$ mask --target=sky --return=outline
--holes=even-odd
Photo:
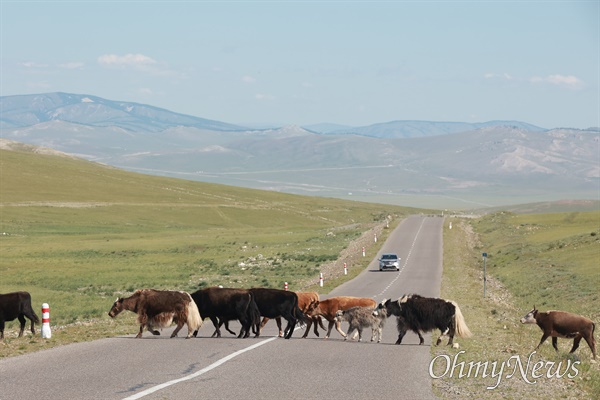
[[[193,116],[242,125],[280,124],[307,125],[325,123],[358,126],[401,120],[480,122],[496,120],[518,120],[545,128],[569,127],[582,129],[600,126],[600,1],[193,1],[56,1],[0,0],[0,96],[61,92],[92,95],[108,99],[146,104]]]

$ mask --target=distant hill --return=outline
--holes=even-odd
[[[107,100],[96,96],[64,93],[50,93],[46,94],[11,96],[0,96],[0,108],[2,112],[0,123],[2,128],[15,128],[31,126],[51,121],[64,121],[78,124],[101,127],[119,127],[127,130],[151,132],[160,131],[170,127],[182,126],[225,131],[242,130],[246,128],[222,122],[180,114],[156,107],[136,103]]]
[[[285,126],[271,129],[241,129],[233,125],[186,116],[147,106],[130,109],[124,104],[82,95],[53,94],[41,96],[38,101],[52,104],[28,106],[21,96],[1,97],[3,109],[9,110],[3,117],[2,137],[23,143],[40,146],[132,171],[274,191],[429,208],[457,208],[468,209],[526,203],[586,199],[597,200],[600,181],[600,130],[544,129],[516,121],[496,121],[478,124],[444,122],[404,121],[373,125],[370,133],[358,128],[348,132],[318,132],[316,127]],[[410,135],[419,137],[395,137],[407,129],[415,129]],[[71,105],[57,107],[58,103]]]
[[[545,129],[527,123],[516,121],[491,121],[480,123],[452,122],[420,121],[408,121],[395,121],[384,123],[380,123],[367,126],[331,130],[323,133],[342,134],[356,134],[375,137],[386,138],[410,138],[443,135],[475,130],[477,129],[493,127],[506,127],[522,129],[535,132],[540,131],[544,131]]]

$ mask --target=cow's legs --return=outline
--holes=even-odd
[[[0,320],[0,339],[4,339],[4,334],[5,322],[3,318],[1,319]]]
[[[172,338],[177,336],[178,333],[182,328],[185,323],[182,320],[180,323],[179,321],[176,328],[173,332],[170,337]]]
[[[402,340],[405,335],[407,331],[405,330],[399,330],[398,338],[395,344],[397,345],[401,344]],[[420,334],[419,335],[420,337]]]
[[[314,331],[316,336],[319,336],[317,324],[324,330],[326,330],[325,326],[323,324],[321,316],[316,316],[318,317],[313,317],[314,321]]]
[[[585,335],[585,339],[592,352],[594,360],[595,358],[596,360],[596,344],[595,339],[592,332],[591,334],[590,334],[586,336]],[[572,349],[571,353],[573,351]]]
[[[454,325],[451,325],[449,329],[448,336],[449,336],[449,340],[447,344],[447,345],[451,345],[453,344],[453,340],[455,333],[455,329]]]
[[[215,328],[215,332],[213,333],[211,337],[214,337],[215,335],[219,338],[221,337],[221,333],[220,328],[221,323],[218,321],[217,317],[213,316],[210,317],[210,318]]]
[[[357,328],[358,334],[358,342],[361,342],[362,338],[362,333],[363,329],[362,326],[360,326]]]
[[[297,321],[295,318],[291,317],[290,319],[287,319],[288,323],[286,328],[286,332],[285,339],[290,339],[293,333]]]
[[[546,333],[544,333],[538,345],[534,350],[538,350],[539,348],[543,343],[550,335]]]
[[[230,334],[235,335],[236,335],[236,333],[230,329],[229,328],[228,322],[230,322],[226,320],[221,323],[224,324],[225,328]]]
[[[286,332],[285,336],[284,333],[282,330],[282,322],[281,317],[276,317],[276,321],[279,332],[279,337],[283,337],[288,335],[287,329],[288,329],[290,325],[288,319],[288,325],[286,328]],[[295,319],[294,321],[294,327],[295,325]],[[293,331],[293,326],[292,329]]]
[[[344,337],[346,337],[346,335],[341,329],[341,323],[340,321],[336,319],[335,322],[335,326],[337,331]]]
[[[26,320],[23,314],[19,314],[18,317],[18,319],[20,323],[20,328],[19,335],[17,336],[21,337],[23,336],[24,330],[26,324]]]
[[[306,338],[308,334],[313,323],[313,319],[311,318],[310,317],[305,328],[305,332],[302,337],[302,338]],[[317,325],[315,322],[315,328],[314,328],[316,336],[319,336],[317,329]]]
[[[580,342],[582,338],[582,336],[583,335],[579,334],[574,338],[572,349],[571,347],[570,353],[573,353],[579,346]],[[553,336],[553,343],[555,338]]]
[[[558,352],[557,341],[558,338],[556,337],[552,337],[552,345],[557,352]],[[578,347],[579,343],[579,342],[576,337],[574,341],[572,350],[570,351],[572,352]],[[580,335],[579,337],[579,341],[581,339]],[[575,343],[577,340],[577,345],[575,345]]]
[[[142,333],[145,325],[143,324],[141,324],[140,327],[139,332],[136,336],[136,338],[140,338],[142,337]]]
[[[265,317],[264,316],[261,322],[259,328],[259,332],[257,333],[261,333],[260,332],[269,320],[269,318]]]
[[[330,335],[335,321],[327,321],[329,322],[328,325],[327,333],[324,338],[326,339],[329,338]]]
[[[31,325],[31,331],[34,336],[35,334],[34,322],[35,318],[29,317],[28,317],[30,319]]]
[[[355,327],[351,325],[350,325],[348,329],[347,333],[344,337],[345,342],[351,334],[355,329]]]

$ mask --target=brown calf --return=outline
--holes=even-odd
[[[594,336],[595,324],[589,319],[579,315],[561,311],[555,311],[539,312],[535,307],[521,319],[521,323],[536,324],[542,329],[543,335],[539,344],[535,349],[536,351],[548,337],[552,337],[552,344],[556,351],[558,351],[557,342],[558,337],[570,339],[574,339],[573,345],[570,353],[572,353],[577,349],[582,338],[584,338],[591,349],[594,359],[596,359],[596,344]]]
[[[374,308],[377,304],[372,298],[362,298],[346,296],[340,296],[338,297],[333,297],[319,302],[312,312],[308,313],[310,317],[323,316],[329,323],[327,332],[325,339],[329,338],[334,324],[335,324],[337,330],[345,339],[347,335],[341,330],[341,324],[338,318],[336,318],[336,313],[341,310],[346,310],[350,308],[358,306],[363,307],[369,307]]]

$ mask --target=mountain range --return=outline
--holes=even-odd
[[[518,121],[494,121],[479,123],[420,121],[395,121],[363,127],[350,127],[324,123],[307,127],[291,126],[257,130],[234,124],[180,114],[147,105],[103,99],[95,96],[60,93],[0,97],[0,127],[3,138],[49,148],[87,159],[139,172],[277,191],[433,208],[469,208],[565,199],[598,199],[600,180],[599,129],[546,129]]]

